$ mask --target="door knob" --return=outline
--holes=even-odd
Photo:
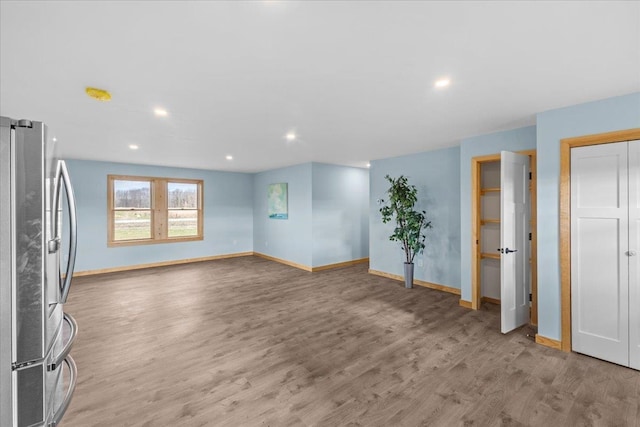
[[[635,256],[636,254],[636,252],[631,250],[632,251],[628,251],[627,250],[626,255],[632,257],[630,256]]]
[[[517,250],[511,250],[508,248],[507,247],[504,251],[505,255],[506,254],[514,252],[517,252]]]

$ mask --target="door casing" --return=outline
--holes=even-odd
[[[481,305],[480,255],[479,241],[481,228],[479,211],[480,207],[481,185],[480,179],[481,163],[500,161],[501,155],[498,153],[471,158],[471,188],[472,197],[471,208],[472,230],[471,252],[472,266],[472,299],[470,308],[477,311]],[[537,208],[536,150],[525,150],[516,152],[519,154],[528,155],[530,159],[531,180],[530,187],[530,202],[531,206],[530,227],[532,235],[531,244],[531,291],[532,297],[530,323],[537,326],[538,321],[537,276]]]
[[[571,175],[570,152],[571,148],[576,147],[619,142],[640,139],[640,128],[562,139],[560,143],[560,256],[561,294],[561,338],[559,346],[564,352],[571,352],[571,275],[571,232],[570,212],[571,200],[570,182]]]

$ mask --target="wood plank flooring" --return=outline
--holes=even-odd
[[[424,288],[405,290],[400,282],[367,274],[366,264],[312,274],[254,256],[75,279],[66,309],[78,320],[79,334],[72,352],[79,369],[79,383],[62,427],[113,426],[395,426],[640,426],[640,372],[576,354],[567,354],[535,344],[524,328],[502,336],[498,310],[490,305],[476,312],[458,306],[458,296]]]

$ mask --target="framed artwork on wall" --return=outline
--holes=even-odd
[[[274,184],[269,184],[267,197],[268,209],[268,217],[271,219],[288,219],[288,183],[276,183]]]

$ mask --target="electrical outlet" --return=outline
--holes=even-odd
[[[422,268],[424,265],[423,261],[422,259],[418,259],[417,263],[418,267]]]

